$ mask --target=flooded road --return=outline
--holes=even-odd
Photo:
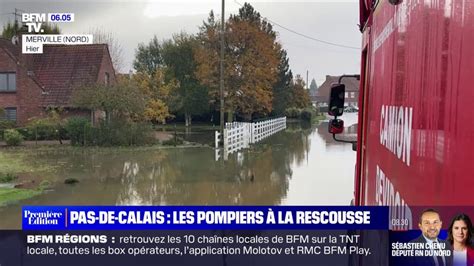
[[[53,183],[52,189],[45,194],[4,207],[0,207],[0,228],[20,228],[21,205],[348,205],[353,195],[353,179],[356,155],[350,144],[336,143],[327,132],[327,122],[322,124],[313,126],[296,123],[288,123],[287,129],[246,150],[230,155],[228,161],[215,161],[215,151],[211,148],[201,148],[141,149],[134,150],[120,149],[106,149],[102,150],[86,149],[33,152],[23,158],[29,163],[55,166],[54,173],[46,177]],[[344,115],[345,124],[349,126],[357,122],[357,112]],[[66,178],[74,178],[79,180],[79,184],[71,185],[63,184]],[[0,152],[13,156],[19,156],[20,151],[4,151]],[[213,132],[205,132],[206,136]]]

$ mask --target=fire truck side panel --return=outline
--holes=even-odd
[[[368,114],[362,134],[367,134],[360,173],[361,175],[357,194],[361,196],[359,203],[366,205],[414,206],[421,205],[474,205],[474,199],[472,195],[474,188],[474,124],[472,116],[474,105],[474,1],[462,0],[404,0],[400,5],[391,5],[388,1],[380,0],[378,5],[371,15],[371,27],[366,27],[369,49],[368,57],[367,95],[364,105]]]

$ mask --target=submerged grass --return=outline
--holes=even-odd
[[[37,163],[36,160],[32,160],[33,152],[25,150],[12,150],[8,149],[7,151],[0,151],[0,183],[14,183],[20,174],[27,174],[50,173],[56,168],[48,164]],[[43,187],[41,184],[37,189],[23,188],[0,187],[0,206],[3,206],[14,203],[18,201],[34,197],[43,193]]]
[[[4,153],[0,148],[0,171],[8,168],[3,168],[13,163],[19,164],[12,170],[7,172],[19,173],[17,172],[30,172],[45,171],[50,172],[57,168],[56,166],[39,165],[35,166],[21,164],[24,158],[34,155],[39,157],[51,154],[54,155],[62,154],[70,156],[87,153],[96,154],[110,154],[126,152],[148,151],[159,150],[164,150],[172,148],[185,148],[208,147],[210,146],[208,145],[190,142],[185,142],[179,145],[173,146],[158,144],[143,146],[126,146],[104,147],[93,146],[79,147],[67,145],[59,146],[35,146],[27,147],[25,146],[6,149]],[[10,162],[2,161],[5,159],[10,159]],[[9,158],[13,154],[15,158]],[[6,156],[6,152],[8,152],[8,158]]]
[[[42,190],[28,189],[6,188],[0,188],[0,206],[4,206],[15,202],[33,197],[39,195],[43,192]]]
[[[0,175],[16,175],[20,173],[45,172],[50,171],[55,167],[33,163],[32,161],[27,159],[29,153],[24,151],[23,149],[20,153],[19,150],[14,152],[8,152],[8,153],[0,151]]]

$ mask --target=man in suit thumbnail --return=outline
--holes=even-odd
[[[412,263],[409,265],[446,266],[452,266],[452,256],[446,241],[438,238],[442,226],[442,222],[439,213],[434,209],[426,209],[421,213],[418,226],[420,228],[422,235],[410,242],[415,243],[422,243],[424,247],[423,256],[418,256],[412,257]]]

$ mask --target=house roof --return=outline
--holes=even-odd
[[[40,105],[45,106],[60,106],[69,107],[73,90],[78,87],[95,83],[99,80],[99,73],[104,58],[110,58],[110,56],[107,44],[71,45],[43,45],[43,54],[21,54],[21,44],[14,45],[11,40],[0,37],[0,52],[4,52],[16,62],[18,66],[27,71],[29,78],[34,81],[43,92]],[[112,75],[115,80],[115,73],[112,68]]]
[[[6,54],[16,61],[17,61],[17,56],[20,52],[20,50],[18,46],[13,45],[12,41],[2,37],[0,37],[0,49],[3,49]]]
[[[75,88],[97,82],[100,69],[102,62],[104,56],[108,56],[107,44],[92,44],[90,45],[44,45],[43,50],[43,54],[36,54],[32,55],[32,63],[31,67],[34,73],[34,75],[43,86],[46,92],[42,100],[42,106],[69,106],[72,93]]]
[[[317,101],[327,101],[330,93],[331,85],[335,83],[338,83],[338,80],[340,76],[333,76],[327,75],[325,80],[323,84],[318,88],[317,93],[313,99]],[[360,81],[355,78],[352,77],[342,78],[342,83],[346,86],[345,90],[346,92],[359,91],[359,82]]]
[[[19,46],[18,45],[14,45],[11,40],[1,37],[0,38],[0,50],[4,50],[2,51],[7,55],[20,67],[26,71],[28,71],[29,70],[26,64],[21,64],[20,60],[21,50]],[[44,92],[44,88],[42,84],[40,83],[36,77],[28,75],[29,77],[38,87],[40,89]]]

